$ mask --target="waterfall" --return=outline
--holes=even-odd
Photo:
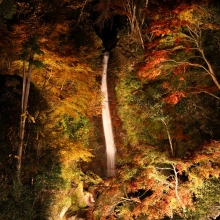
[[[103,70],[102,81],[101,90],[103,98],[102,101],[102,117],[104,133],[106,146],[107,162],[107,176],[110,177],[115,175],[115,156],[116,148],[115,148],[113,132],[111,119],[109,105],[108,98],[107,79],[107,69],[108,65],[109,53],[107,52],[105,52],[103,60]]]

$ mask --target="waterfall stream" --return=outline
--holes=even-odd
[[[116,148],[115,148],[113,132],[111,118],[108,99],[107,79],[107,70],[108,66],[109,54],[108,52],[105,52],[103,60],[103,68],[102,81],[101,90],[103,98],[102,101],[102,117],[104,133],[106,146],[107,162],[107,176],[110,177],[115,175],[115,156]]]

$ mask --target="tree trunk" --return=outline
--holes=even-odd
[[[220,84],[216,76],[211,64],[210,63],[207,59],[205,55],[204,50],[201,48],[199,48],[200,54],[201,52],[202,57],[206,63],[208,67],[209,72],[208,72],[210,76],[211,76],[213,81],[220,91]]]
[[[169,141],[170,148],[172,157],[174,157],[174,151],[172,142],[172,138],[167,124],[165,120],[164,119],[160,119],[161,121],[165,126],[167,134]]]
[[[29,60],[28,75],[26,80],[25,61],[23,63],[23,82],[22,95],[21,112],[20,131],[20,145],[18,149],[18,155],[17,172],[18,180],[20,181],[21,166],[22,158],[22,154],[24,141],[25,125],[26,120],[27,116],[27,106],[29,94],[31,78],[32,70],[32,63],[34,55],[33,52],[31,52]]]

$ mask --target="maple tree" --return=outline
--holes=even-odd
[[[204,22],[208,20],[208,16],[212,16],[202,6],[182,4],[178,7],[178,3],[173,9],[167,8],[164,13],[152,12],[151,8],[148,8],[150,14],[148,18],[150,22],[149,28],[147,30],[149,35],[153,36],[150,41],[145,43],[147,49],[145,60],[139,65],[137,74],[144,85],[138,90],[142,90],[154,81],[159,83],[162,82],[162,89],[159,90],[155,87],[154,92],[158,91],[158,94],[152,95],[153,98],[163,102],[163,112],[169,117],[170,113],[173,114],[173,110],[179,111],[182,102],[190,99],[194,94],[205,93],[219,99],[215,89],[210,90],[210,86],[212,83],[208,77],[201,77],[200,75],[204,68],[211,73],[211,79],[215,78],[212,67],[215,69],[215,63],[211,64],[206,58],[205,52],[210,58],[211,54],[208,49],[201,48],[205,43],[207,28],[215,29],[215,36],[217,36],[218,30],[218,26],[213,23]],[[190,41],[186,33],[189,28],[199,21],[201,22],[200,33],[201,35],[193,35],[198,37],[201,39],[197,39],[200,43],[196,45],[195,41]],[[172,130],[175,125],[171,125],[170,135],[175,143],[175,136],[183,136]],[[170,119],[171,124],[176,120],[180,121],[177,117],[182,117],[181,121],[186,116],[181,116],[177,114],[171,121]],[[159,11],[163,11],[163,7],[159,7]],[[199,52],[203,52],[203,56],[199,56]],[[184,140],[188,138],[186,132]],[[213,80],[217,87],[216,80]],[[205,65],[211,70],[206,69]],[[143,111],[148,108],[144,107]],[[178,122],[178,126],[182,123]],[[201,98],[197,96],[198,100]],[[149,88],[147,91],[151,91]],[[166,103],[171,105],[166,105]]]
[[[166,215],[172,218],[189,218],[199,212],[195,207],[194,199],[199,200],[202,189],[206,180],[211,186],[212,178],[219,183],[219,166],[217,165],[215,174],[215,162],[207,163],[204,155],[198,151],[198,155],[187,160],[193,149],[204,143],[206,149],[216,144],[205,145],[204,139],[209,138],[211,133],[205,129],[204,122],[209,126],[218,123],[214,115],[212,122],[205,122],[204,118],[200,117],[199,107],[202,115],[207,115],[209,111],[206,104],[218,102],[218,93],[209,77],[201,77],[201,71],[188,64],[193,61],[204,66],[204,61],[197,59],[193,44],[191,44],[183,33],[184,28],[192,22],[192,11],[198,9],[196,5],[185,5],[180,6],[183,13],[172,13],[174,9],[159,7],[155,10],[148,8],[149,27],[147,31],[150,40],[145,42],[146,58],[137,67],[137,78],[134,74],[136,69],[118,74],[119,80],[117,87],[118,98],[120,102],[119,115],[123,122],[123,128],[126,132],[124,140],[125,145],[120,152],[119,160],[123,168],[119,167],[120,177],[124,177],[123,184],[126,179],[130,187],[125,194],[126,199],[121,200],[122,205],[116,208],[116,214],[132,219],[145,216],[150,219],[162,219]],[[161,160],[157,169],[153,166],[147,169],[140,152],[146,152],[146,161],[154,158],[156,148],[140,145],[146,143],[158,146],[167,152],[168,143],[173,149],[174,159],[163,160],[163,155],[155,156],[156,159]],[[210,58],[213,54],[213,69],[218,66],[213,53],[206,47],[205,52]],[[216,157],[213,155],[213,160],[219,161],[219,156],[216,151]],[[218,29],[216,25],[211,27],[215,28],[215,36],[217,36]],[[164,179],[161,174],[172,178]],[[202,93],[209,95],[208,100]],[[195,19],[200,19],[194,13]],[[207,33],[202,28],[204,36]],[[218,140],[218,131],[215,136]],[[162,123],[161,119],[167,119]],[[169,190],[162,188],[167,186]],[[146,192],[146,198],[142,197]],[[199,168],[202,163],[204,167]],[[206,42],[202,41],[205,47]],[[176,60],[170,63],[169,60]],[[193,109],[196,108],[196,114]],[[152,175],[155,179],[148,175]]]
[[[189,6],[184,4],[170,11],[169,10],[158,19],[152,21],[150,27],[148,31],[155,37],[159,37],[159,39],[154,42],[150,42],[148,46],[151,53],[148,54],[149,57],[156,56],[156,57],[152,59],[154,63],[148,61],[146,67],[142,67],[140,70],[140,75],[143,77],[155,78],[157,76],[164,73],[161,69],[163,69],[164,61],[170,62],[174,62],[173,66],[177,66],[176,69],[177,71],[179,67],[192,67],[199,68],[209,74],[215,84],[219,88],[219,83],[212,65],[206,54],[210,52],[205,50],[204,45],[206,41],[206,36],[208,31],[212,31],[215,36],[219,29],[219,27],[214,16],[216,16],[215,13],[211,14],[208,10],[201,6],[194,4]],[[147,74],[147,69],[149,72],[151,68],[156,66],[154,73],[149,76]],[[186,57],[181,56],[182,59],[178,58],[174,58],[182,52]],[[159,43],[164,49],[162,50],[158,49],[157,44]],[[210,22],[211,19],[214,22]]]
[[[157,148],[150,146],[140,145],[130,154],[134,155],[133,160],[121,167],[118,179],[112,182],[111,188],[105,192],[110,199],[114,195],[120,195],[120,197],[115,196],[118,200],[118,202],[114,202],[115,206],[114,211],[111,207],[112,212],[102,212],[101,218],[108,216],[110,216],[113,211],[115,216],[130,219],[136,218],[144,216],[149,219],[161,219],[165,216],[172,218],[177,214],[185,219],[190,217],[190,211],[195,211],[195,197],[197,201],[200,197],[200,194],[205,185],[205,181],[216,181],[219,176],[219,167],[215,167],[215,161],[219,161],[219,142],[213,142],[203,148],[203,149],[200,153],[196,153],[190,158],[182,160],[176,159],[170,159],[163,151],[163,156],[161,156],[161,152]],[[210,162],[210,157],[206,153],[211,152],[214,148],[213,158]],[[110,206],[106,206],[106,211],[109,211]],[[119,182],[122,190],[119,189],[118,184],[118,180]],[[138,154],[134,153],[138,150]]]

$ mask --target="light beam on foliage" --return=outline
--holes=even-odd
[[[102,117],[104,132],[106,146],[107,160],[107,175],[108,177],[116,175],[115,174],[115,156],[116,148],[115,148],[113,132],[111,119],[109,105],[108,98],[107,79],[107,70],[108,64],[109,54],[107,51],[104,55],[103,62],[103,71],[102,80],[101,91],[103,96],[102,103]]]

